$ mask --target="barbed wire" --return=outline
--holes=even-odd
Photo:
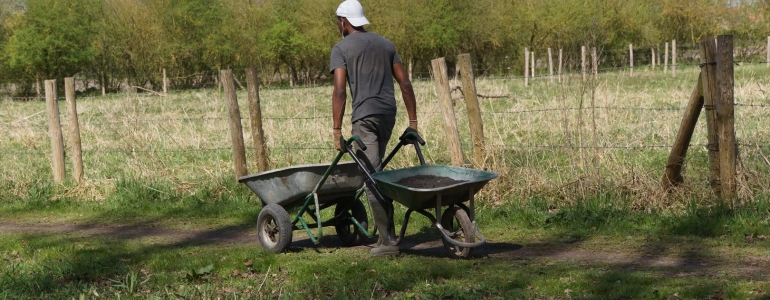
[[[673,146],[665,145],[642,145],[638,146],[632,145],[615,145],[593,146],[560,145],[547,145],[525,144],[494,144],[489,147],[506,148],[518,148],[541,149],[633,149],[653,149],[666,148],[670,148]],[[693,146],[698,146],[696,145],[690,145]]]
[[[204,148],[182,149],[139,149],[117,148],[93,149],[87,149],[81,151],[84,153],[179,153],[202,152],[209,152],[222,151],[226,150],[228,151],[232,151],[232,147],[221,147],[219,148]]]
[[[587,106],[585,107],[570,107],[526,109],[509,111],[482,111],[481,113],[487,115],[512,114],[517,114],[541,112],[570,111],[598,109],[605,110],[655,111],[680,111],[685,108],[679,107],[642,107],[620,106]],[[187,118],[168,118],[158,119],[154,118],[146,119],[136,119],[116,121],[94,122],[83,122],[79,126],[88,127],[96,127],[105,125],[122,124],[136,124],[174,122],[218,121],[229,120],[229,117],[189,117]],[[261,120],[268,121],[274,120],[283,121],[300,121],[326,119],[330,119],[332,115],[322,115],[311,117],[265,117]],[[0,128],[17,129],[48,129],[48,124],[17,125],[7,124],[0,124]],[[770,107],[770,98],[767,104],[759,103],[749,103],[735,102],[734,107]],[[427,115],[443,114],[439,111],[422,111],[418,114]],[[66,123],[62,123],[60,127],[65,128],[70,125]],[[250,120],[250,117],[241,117],[242,121]],[[344,116],[351,117],[350,113]],[[458,111],[459,114],[464,111]]]
[[[627,150],[666,149],[670,149],[674,145],[599,145],[595,146],[589,145],[575,145],[565,144],[559,145],[537,144],[515,144],[506,143],[502,144],[489,144],[485,146],[489,148],[520,149],[543,149],[566,150],[592,149]],[[117,148],[93,149],[88,149],[81,151],[84,153],[186,153],[205,152],[232,151],[232,147],[221,147],[217,148],[174,149],[139,149]],[[325,147],[313,146],[293,146],[289,147],[267,146],[271,150],[314,150],[329,151],[335,149],[330,145]],[[760,141],[756,141],[753,143],[740,142],[735,145],[747,148],[755,148],[757,147],[770,149],[770,142]],[[0,151],[1,154],[14,155],[46,155],[51,153],[46,151]],[[709,144],[689,144],[689,147],[702,147],[707,148]],[[474,145],[463,142],[462,147],[469,148]],[[422,148],[429,148],[429,145]]]

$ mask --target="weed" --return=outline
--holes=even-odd
[[[131,271],[124,276],[126,277],[115,279],[110,279],[111,284],[112,288],[116,289],[119,293],[122,292],[128,295],[132,295],[139,291],[139,288],[145,285],[151,278],[151,274],[147,275],[144,279],[141,279],[139,273]]]

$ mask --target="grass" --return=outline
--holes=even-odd
[[[769,267],[765,251],[770,244],[770,177],[765,161],[768,150],[767,86],[770,70],[761,65],[736,66],[736,102],[758,106],[736,106],[736,124],[741,160],[738,202],[725,204],[713,196],[708,184],[705,120],[701,115],[685,167],[685,184],[668,195],[658,190],[663,168],[698,72],[696,68],[680,68],[676,78],[656,72],[636,70],[633,79],[624,73],[608,73],[587,84],[572,76],[560,85],[541,78],[527,88],[517,79],[478,78],[478,93],[510,97],[481,99],[489,157],[484,167],[500,174],[478,195],[477,219],[489,243],[469,260],[448,260],[439,242],[439,236],[424,217],[416,216],[410,223],[404,252],[399,258],[372,258],[367,247],[341,248],[331,235],[318,246],[302,238],[287,253],[271,254],[260,250],[252,229],[261,205],[251,191],[233,180],[226,109],[219,90],[180,91],[165,98],[128,94],[78,99],[85,163],[85,184],[52,184],[44,102],[0,102],[0,127],[9,128],[0,138],[0,153],[5,158],[0,177],[0,287],[0,298],[38,299],[103,298],[140,299],[154,298],[291,299],[317,298],[480,299],[603,299],[607,298],[654,299],[763,299],[770,288],[763,270]],[[330,161],[334,154],[331,143],[330,86],[295,89],[264,89],[260,93],[272,168]],[[447,164],[450,160],[443,142],[443,121],[431,82],[415,82],[421,131],[428,144],[423,150],[429,163]],[[455,106],[465,157],[471,157],[470,138],[464,104],[459,100]],[[391,163],[394,168],[415,165],[416,156],[408,148]],[[255,168],[251,140],[246,138],[249,168]],[[242,116],[247,116],[246,94],[239,90]],[[408,123],[400,114],[396,131]],[[405,210],[397,204],[396,223]],[[66,119],[64,103],[60,103],[63,123]],[[243,124],[248,138],[248,119]]]
[[[371,258],[365,248],[338,248],[334,237],[325,238],[321,246],[312,246],[306,239],[295,243],[286,254],[271,254],[260,250],[255,242],[226,242],[186,237],[171,239],[150,234],[123,235],[120,228],[98,231],[1,233],[0,255],[7,263],[0,270],[3,298],[70,298],[79,296],[136,299],[159,298],[219,298],[228,299],[251,298],[367,298],[474,299],[549,298],[563,299],[634,298],[664,299],[669,298],[705,299],[721,292],[728,298],[761,298],[769,286],[764,277],[763,257],[770,241],[757,237],[768,234],[768,215],[726,208],[694,209],[681,215],[665,214],[640,214],[604,201],[605,206],[569,206],[557,212],[549,212],[542,202],[534,200],[525,205],[494,208],[484,207],[479,210],[479,222],[489,240],[483,255],[467,260],[446,259],[440,246],[408,250],[398,258]],[[438,236],[423,223],[412,224],[406,243],[437,241]],[[240,230],[236,227],[215,224],[216,213],[203,218],[216,227],[202,232],[218,233],[221,229]],[[747,244],[744,233],[752,229],[757,241]],[[183,214],[168,214],[171,219],[182,218]],[[705,226],[715,230],[701,230]]]

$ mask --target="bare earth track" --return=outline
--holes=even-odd
[[[573,248],[571,242],[523,245],[503,242],[488,239],[488,244],[474,250],[473,256],[477,258],[492,258],[504,261],[536,261],[544,264],[563,262],[591,265],[612,265],[630,272],[641,270],[654,271],[662,276],[677,277],[708,277],[719,273],[746,280],[770,280],[766,271],[770,269],[770,254],[734,259],[728,252],[721,255],[659,255],[641,252],[620,251],[610,252]],[[135,239],[150,240],[154,243],[164,243],[181,247],[197,245],[218,244],[252,244],[258,248],[255,227],[248,225],[229,226],[204,230],[188,230],[166,229],[151,225],[118,225],[114,226],[79,224],[24,224],[0,219],[0,233],[16,234],[67,235],[84,238],[100,237],[127,240]],[[425,238],[411,238],[407,236],[401,245],[402,252],[409,254],[442,257],[445,251],[439,237],[423,242],[414,242]],[[314,245],[303,233],[295,231],[291,248],[311,248],[318,251],[329,252],[341,246],[335,236],[324,236],[320,244]],[[371,243],[358,247],[368,252],[368,248],[372,247]]]

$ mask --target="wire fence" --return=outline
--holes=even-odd
[[[621,106],[597,106],[593,107],[552,107],[505,111],[482,111],[481,115],[507,115],[554,112],[567,112],[595,110],[613,110],[659,112],[677,112],[686,109],[682,107],[643,107]],[[190,117],[186,118],[158,118],[134,119],[125,121],[83,122],[80,127],[100,127],[117,124],[130,125],[135,129],[137,125],[146,124],[219,121],[224,122],[230,120],[226,117]],[[674,145],[610,145],[596,146],[562,145],[509,144],[490,144],[489,146],[495,148],[551,149],[629,149],[629,150],[670,148]],[[212,148],[176,149],[122,149],[116,148],[84,149],[83,153],[179,153],[202,152],[232,151],[232,147],[228,144]],[[303,122],[310,120],[331,120],[331,114],[311,117],[262,117],[263,121]],[[18,125],[0,124],[0,128],[13,129],[30,129],[44,131],[48,130],[48,124]],[[332,147],[302,146],[280,147],[273,146],[272,149],[293,150],[310,150],[329,151]],[[0,154],[17,155],[37,155],[50,153],[45,151],[0,151]],[[736,103],[735,108],[770,108],[770,97],[767,104],[752,104]],[[443,114],[439,111],[421,111],[421,115]],[[770,144],[768,141],[758,141],[753,144],[758,143],[764,145]],[[241,117],[242,121],[249,121],[249,117]],[[704,144],[691,144],[691,146],[707,146]],[[738,144],[742,146],[754,146],[751,144]],[[61,127],[66,128],[69,124],[61,124]],[[471,144],[465,144],[469,149]],[[650,119],[649,123],[656,122]],[[345,116],[350,117],[350,113]]]
[[[662,152],[674,146],[670,144],[645,141],[632,142],[572,143],[558,143],[545,140],[541,143],[523,142],[488,143],[487,148],[497,151],[538,151],[542,150],[561,151],[594,150],[619,151],[632,151],[649,150]],[[113,146],[96,145],[85,148],[82,152],[90,155],[117,154],[135,155],[140,154],[182,154],[186,156],[207,155],[212,154],[226,157],[232,151],[232,147],[224,138],[198,147],[173,147],[175,137],[166,132],[169,141],[160,141],[163,146]],[[545,106],[514,109],[482,109],[481,113],[485,116],[506,118],[514,115],[555,114],[593,110],[662,113],[679,113],[687,108],[669,105],[662,106],[602,105],[592,107],[584,106],[554,107]],[[80,127],[95,132],[116,126],[142,132],[142,126],[171,123],[200,124],[216,122],[225,136],[228,118],[223,117],[183,117],[163,118],[159,117],[127,119],[102,119],[81,121]],[[48,125],[45,121],[44,112],[39,112],[34,121],[25,116],[7,123],[0,123],[0,128],[7,131],[30,130],[47,135]],[[326,153],[334,149],[331,144],[298,143],[290,144],[274,141],[267,146],[271,151],[287,153],[296,151]],[[331,115],[322,114],[310,116],[295,116],[263,115],[262,121],[279,123],[274,128],[301,126],[310,121],[331,120]],[[770,107],[770,97],[746,99],[736,96],[735,108],[739,110],[760,111],[760,115],[766,115],[765,109]],[[47,157],[51,152],[39,150],[46,147],[40,145],[26,151],[15,150],[0,150],[0,157]],[[749,149],[769,149],[770,141],[760,137],[738,141],[738,147]],[[125,95],[112,94],[107,96],[92,95],[88,96],[78,96],[78,99],[93,99],[110,101],[124,99]],[[481,76],[476,79],[517,81],[524,80],[524,76],[515,75],[505,76]],[[631,70],[629,65],[598,68],[599,73],[621,72]],[[269,87],[262,90],[293,90],[318,87],[329,87],[323,84],[314,86],[305,86],[292,88],[280,87]],[[641,127],[653,127],[658,125],[655,118],[634,124]],[[699,60],[677,62],[678,66],[699,67]],[[766,64],[764,61],[745,61],[737,61],[738,66]],[[440,110],[420,110],[419,115],[442,115]],[[583,74],[582,70],[572,70],[561,74],[566,76]],[[543,79],[551,77],[551,75],[541,73],[528,79]],[[707,144],[691,142],[690,147],[708,148]],[[207,73],[187,76],[188,79],[197,76],[215,76]],[[462,144],[464,151],[473,148],[471,144]],[[153,97],[149,94],[133,95],[140,97]],[[249,117],[242,117],[243,122],[249,121]],[[430,143],[427,147],[441,147]],[[462,115],[466,111],[458,110],[458,114]],[[68,124],[62,123],[62,128],[67,128]],[[216,84],[207,88],[217,88]],[[641,68],[635,64],[635,69]]]

